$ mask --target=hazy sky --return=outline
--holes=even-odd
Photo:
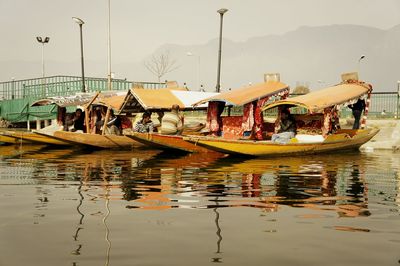
[[[353,24],[371,26],[385,30],[400,23],[400,0],[246,0],[111,0],[112,63],[118,63],[141,60],[165,43],[186,44],[201,44],[219,36],[219,14],[215,11],[223,7],[230,9],[224,17],[224,37],[236,41],[243,41],[251,37],[285,33],[304,25],[313,26],[336,24]],[[74,16],[79,17],[85,21],[84,32],[85,60],[98,60],[106,66],[107,58],[107,30],[108,0],[0,0],[0,33],[2,37],[0,53],[0,61],[12,60],[41,61],[41,45],[35,40],[35,36],[50,36],[50,43],[45,46],[45,60],[76,62],[80,60],[79,35],[79,26],[70,18]]]

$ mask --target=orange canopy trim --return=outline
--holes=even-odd
[[[242,106],[253,101],[282,92],[283,91],[289,89],[289,86],[283,83],[275,81],[266,82],[250,86],[246,86],[238,89],[226,92],[220,94],[203,100],[195,103],[194,105],[197,105],[212,101],[222,101],[227,103],[231,105]]]
[[[359,98],[368,93],[372,91],[372,86],[369,84],[361,82],[352,82],[350,83],[344,83],[316,91],[311,92],[307,94],[274,102],[275,103],[268,104],[262,108],[263,111],[269,109],[279,106],[285,105],[289,105],[303,107],[309,110],[310,113],[322,113],[325,108],[334,106],[342,104]]]

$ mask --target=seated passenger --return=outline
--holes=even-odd
[[[85,132],[84,122],[85,120],[84,112],[80,109],[78,109],[75,111],[75,115],[73,119],[73,125],[74,125],[73,129],[70,130],[73,132],[74,132],[78,130],[81,130]]]
[[[281,111],[281,116],[280,127],[278,131],[278,133],[272,135],[271,141],[279,143],[285,144],[283,143],[288,143],[290,139],[295,137],[296,131],[296,122],[294,118],[290,113],[289,109],[286,108]]]
[[[74,132],[78,130],[86,131],[85,130],[84,124],[84,120],[85,120],[83,111],[80,109],[76,109],[75,113],[71,114],[66,114],[65,122],[63,126],[63,130],[65,131],[69,131]],[[73,126],[72,128],[70,127]]]
[[[179,113],[179,105],[175,104],[171,107],[171,112],[166,112],[162,118],[161,127],[161,132],[162,134],[171,135],[178,135],[182,134],[184,123],[184,118]]]
[[[110,120],[107,122],[105,132],[106,135],[121,135],[122,129],[122,122],[120,116],[114,114],[113,110],[111,108],[110,113]],[[103,122],[104,124],[104,121]]]
[[[147,112],[146,112],[142,114],[142,119],[137,122],[134,127],[134,131],[136,132],[143,133],[153,132],[154,128],[154,125],[152,121],[151,120],[151,113]]]

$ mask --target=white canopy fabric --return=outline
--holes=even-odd
[[[173,94],[183,103],[185,107],[192,107],[193,104],[203,100],[210,97],[214,97],[220,93],[212,92],[203,92],[185,91],[181,91],[171,90],[172,94]],[[196,106],[196,108],[207,108],[208,104],[208,102]]]

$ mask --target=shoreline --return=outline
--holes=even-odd
[[[361,150],[369,151],[373,151],[374,149],[379,150],[385,150],[400,151],[400,120],[392,119],[387,119],[375,120],[371,119],[367,121],[367,127],[375,127],[380,129],[379,133],[373,138],[371,140],[360,147]]]

